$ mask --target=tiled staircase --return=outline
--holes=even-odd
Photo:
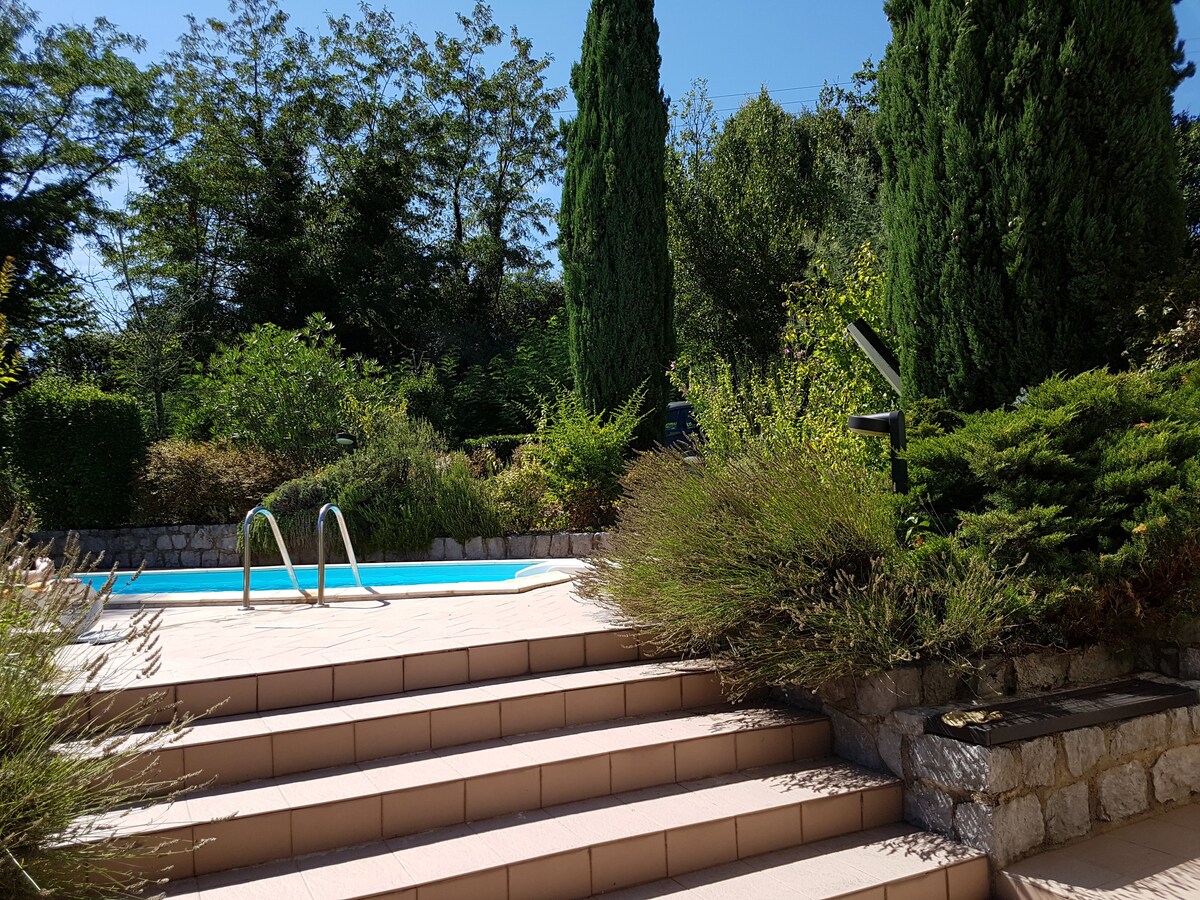
[[[196,713],[229,696],[227,705],[157,755],[163,774],[188,775],[201,787],[173,804],[157,804],[104,822],[139,847],[179,838],[178,851],[140,866],[171,879],[168,896],[190,900],[458,900],[682,896],[720,898],[852,898],[862,900],[980,900],[988,896],[988,866],[982,855],[901,824],[901,784],[830,758],[830,731],[826,719],[789,709],[730,707],[722,701],[717,675],[703,664],[647,660],[630,633],[598,629],[588,634],[464,647],[448,651],[168,686],[167,698]]]

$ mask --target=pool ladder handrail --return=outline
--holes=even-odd
[[[253,609],[249,602],[251,575],[251,553],[250,530],[255,517],[261,515],[267,518],[277,545],[294,588],[302,596],[306,596],[305,592],[301,589],[288,551],[285,545],[275,517],[265,506],[257,505],[246,514],[243,525],[243,547],[244,569],[242,610],[249,610]]]
[[[327,514],[333,513],[338,523],[341,535],[355,582],[360,589],[364,587],[344,517],[339,507],[332,503],[326,503],[319,511],[317,522],[318,563],[317,568],[317,606],[327,606],[324,599],[325,589],[325,571],[326,565],[324,531],[324,522]]]

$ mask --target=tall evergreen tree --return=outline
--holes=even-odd
[[[593,0],[585,30],[581,60],[572,70],[571,83],[578,105],[577,118],[567,126],[567,164],[560,221],[560,238],[569,323],[571,357],[577,391],[592,409],[616,409],[644,384],[646,417],[640,429],[639,442],[645,446],[663,434],[667,385],[665,374],[673,349],[672,311],[665,200],[665,144],[667,132],[667,104],[659,86],[658,27],[653,15],[653,0]]]
[[[885,177],[885,220],[889,236],[889,307],[898,335],[906,396],[940,396],[967,409],[999,406],[1051,373],[1121,364],[1138,281],[1173,266],[1185,237],[1172,129],[1172,91],[1185,74],[1170,0],[888,0],[886,7],[894,32],[880,76],[879,132]]]

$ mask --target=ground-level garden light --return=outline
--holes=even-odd
[[[904,414],[900,409],[886,412],[867,414],[853,414],[848,417],[847,426],[851,432],[865,436],[890,439],[891,478],[894,493],[907,493],[909,487],[907,463],[902,454],[906,448],[906,438]],[[901,387],[899,363],[894,355],[869,325],[863,319],[857,319],[847,327],[847,331],[898,395]]]
[[[347,431],[339,431],[335,436],[335,442],[340,446],[346,449],[354,449],[357,444],[357,439],[353,434]]]

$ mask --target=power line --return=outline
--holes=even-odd
[[[778,89],[769,89],[765,92],[770,95],[803,90],[809,90],[818,88],[843,86],[853,83],[848,81],[835,81]],[[762,91],[738,92],[714,95],[706,95],[708,99],[722,99],[734,97],[741,97],[758,96]],[[813,98],[812,100],[780,101],[780,105],[815,102],[818,98]],[[559,110],[560,115],[570,115],[578,113],[578,109],[571,109],[567,110]],[[734,111],[738,107],[727,107],[729,108],[714,109],[714,112]]]

